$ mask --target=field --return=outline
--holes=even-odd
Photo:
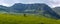
[[[25,15],[27,16],[25,18],[23,14],[0,14],[0,24],[60,24],[60,20],[53,19],[44,17],[41,15],[29,14]]]

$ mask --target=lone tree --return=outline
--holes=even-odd
[[[26,14],[24,14],[24,17],[26,17]]]

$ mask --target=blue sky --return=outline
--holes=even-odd
[[[50,6],[51,7],[53,7],[60,6],[60,2],[59,4],[60,0],[0,0],[0,5],[9,6],[11,6],[16,3],[22,3],[27,4],[38,3],[44,3]]]

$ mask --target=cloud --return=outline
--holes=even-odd
[[[6,6],[10,6],[15,3],[14,2],[13,0],[0,0],[0,5]]]
[[[48,3],[50,6],[55,7],[60,6],[60,0],[50,0],[50,2]]]
[[[30,3],[28,4],[35,3],[44,3],[50,6],[51,7],[53,7],[60,6],[60,0],[0,0],[0,5],[9,6],[11,6],[16,3],[23,3],[27,4]]]

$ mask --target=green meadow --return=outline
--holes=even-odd
[[[4,13],[6,14],[0,14],[0,24],[60,24],[60,20],[53,19],[49,18],[43,17],[43,15],[33,14],[26,14],[26,17],[24,17],[24,14],[8,14]]]

